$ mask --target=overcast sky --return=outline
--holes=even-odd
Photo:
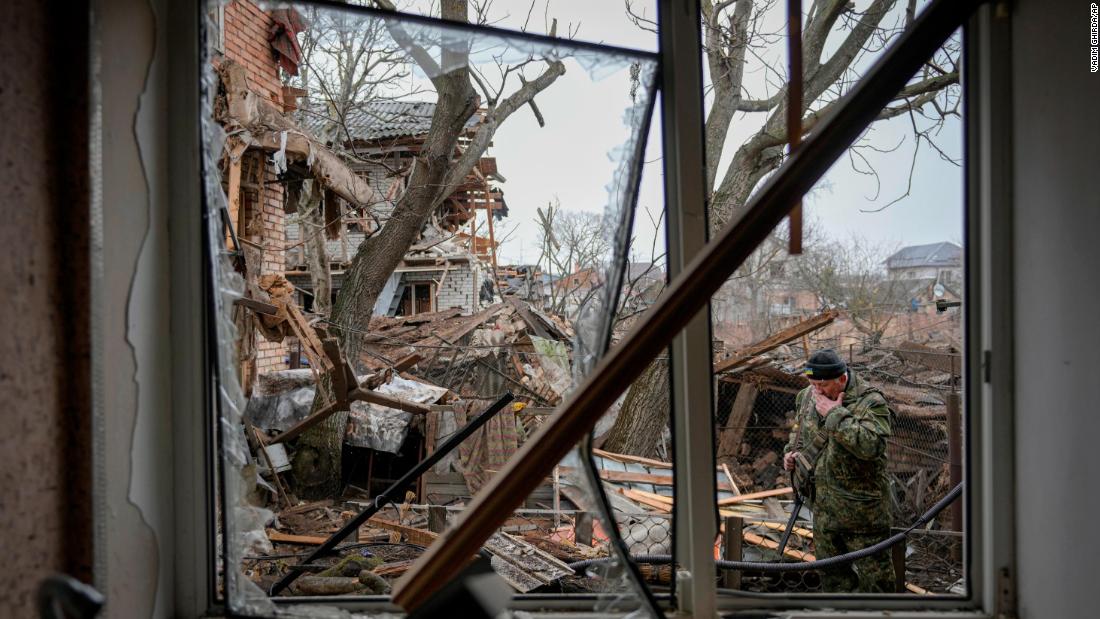
[[[630,104],[628,67],[595,80],[575,62],[566,60],[567,73],[536,99],[548,126],[540,129],[529,109],[519,110],[500,127],[488,154],[497,157],[510,214],[504,225],[514,229],[500,250],[500,263],[532,262],[538,257],[535,209],[557,199],[563,208],[601,212],[607,200],[606,187],[614,169],[607,153],[627,137],[621,121],[624,107]],[[863,151],[879,174],[880,186],[871,175],[855,171],[847,156],[839,161],[805,201],[807,215],[817,221],[823,234],[836,239],[856,235],[890,247],[962,239],[962,173],[959,167],[942,159],[934,150],[923,145],[914,161],[911,122],[907,115],[877,123],[865,142],[879,149],[899,148],[889,153]],[[621,0],[550,0],[538,0],[527,24],[530,31],[545,32],[546,16],[559,18],[558,33],[576,30],[578,39],[652,51],[656,49],[656,37],[629,22]],[[655,231],[643,209],[656,213],[663,208],[659,122],[653,122],[639,203],[636,258],[646,260]],[[529,0],[495,0],[490,8],[500,27],[519,28],[528,20]],[[759,128],[765,118],[760,114],[746,114],[734,119],[720,172],[740,143]],[[961,122],[952,118],[935,139],[942,150],[954,159],[961,155]],[[746,85],[754,96],[766,92],[763,70],[746,75]],[[760,52],[783,70],[785,54],[782,41],[777,48]],[[911,165],[914,171],[908,195],[879,213],[861,212],[879,208],[906,193]],[[781,10],[769,17],[772,27],[781,28],[785,18]],[[653,4],[639,1],[635,6],[653,16]],[[831,36],[825,54],[840,39]],[[857,8],[863,9],[869,0],[856,0]],[[411,9],[424,10],[420,3]]]

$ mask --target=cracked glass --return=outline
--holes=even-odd
[[[482,26],[461,26],[409,14],[304,3],[208,3],[201,89],[205,201],[216,380],[219,583],[231,610],[247,614],[315,612],[314,603],[349,601],[383,604],[437,536],[463,524],[465,509],[593,368],[628,322],[652,303],[664,284],[660,193],[643,179],[655,94],[655,55],[563,38],[576,34],[547,20],[547,37]],[[671,552],[668,516],[609,514],[586,471],[587,445],[557,464],[482,545],[489,564],[514,600],[541,594],[561,595],[579,607],[625,614],[646,611],[649,591],[623,561],[622,552]],[[515,399],[418,479],[390,487],[509,391]],[[360,512],[387,504],[331,553],[296,568],[317,544]],[[477,21],[480,3],[443,2],[444,18]],[[294,582],[273,598],[272,587],[294,573]],[[656,541],[638,525],[665,533]],[[614,469],[605,456],[594,472]]]

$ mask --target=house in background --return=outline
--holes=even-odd
[[[950,241],[930,244],[903,247],[885,260],[885,264],[889,278],[895,280],[931,279],[939,283],[962,285],[962,248]]]
[[[422,233],[391,276],[375,304],[374,315],[409,315],[455,308],[471,314],[494,300],[491,274],[497,243],[492,238],[492,222],[507,216],[508,211],[502,191],[491,183],[504,181],[497,171],[495,158],[482,157],[461,185],[435,211]],[[349,166],[384,198],[379,202],[357,212],[336,196],[326,196],[325,221],[339,222],[326,227],[326,251],[331,270],[333,298],[339,292],[345,271],[361,244],[383,227],[406,190],[411,168],[430,130],[435,103],[424,102],[377,101],[348,112],[341,130],[346,129],[343,149],[360,157]],[[307,308],[311,305],[312,287],[299,218],[291,218],[286,225],[287,251],[287,279],[302,292],[301,303]],[[305,127],[318,134],[326,121],[322,115],[306,115]],[[471,132],[483,118],[478,111],[465,124]],[[489,213],[482,224],[489,235],[478,229],[478,210]]]
[[[228,138],[229,155],[225,164],[224,183],[228,201],[226,217],[231,233],[227,233],[226,250],[239,252],[238,266],[247,282],[253,287],[262,276],[282,273],[285,269],[285,192],[269,155],[262,147]],[[264,10],[253,0],[233,0],[210,10],[209,16],[217,27],[218,35],[214,44],[213,65],[219,67],[231,62],[242,66],[247,73],[250,88],[278,109],[289,111],[296,103],[295,91],[284,83],[284,76],[296,74],[300,56],[295,35],[307,27],[296,10],[290,9]],[[257,335],[251,324],[254,316],[243,310],[238,311],[240,367],[242,384],[248,386],[255,375],[287,368],[287,349],[293,346],[293,337],[283,341],[270,341]]]

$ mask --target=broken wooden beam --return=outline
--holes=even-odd
[[[659,475],[628,471],[618,471],[603,469],[597,469],[600,478],[606,481],[615,482],[635,483],[648,484],[660,486],[673,486],[673,476]],[[733,488],[729,483],[718,481],[716,483],[718,490],[733,492]],[[560,470],[564,473],[571,474],[579,473],[575,468],[562,466]]]
[[[267,530],[268,540],[274,543],[283,543],[305,545],[319,545],[325,542],[326,538],[322,537],[288,534],[272,530]]]
[[[292,440],[340,410],[347,410],[351,401],[363,401],[415,414],[427,414],[432,410],[429,406],[364,389],[355,388],[348,393],[349,401],[344,403],[337,402],[322,408],[299,422],[281,434],[271,439],[270,443],[277,443]]]
[[[737,457],[759,390],[754,383],[742,383],[739,387],[725,426],[721,429],[718,440],[717,457],[722,458]]]
[[[718,500],[718,506],[724,506],[731,505],[750,500],[761,499],[772,497],[781,496],[794,493],[791,487],[782,488],[755,492]]]
[[[434,540],[438,538],[438,534],[422,529],[405,525],[384,519],[376,516],[369,519],[367,523],[369,526],[399,533],[410,543],[428,547]]]
[[[276,316],[279,314],[279,308],[273,304],[262,302],[251,298],[243,297],[234,300],[234,304],[241,306],[263,315]]]
[[[714,373],[725,372],[741,365],[753,357],[763,354],[821,328],[833,322],[837,316],[838,312],[830,310],[782,330],[744,349],[738,351],[728,358],[718,362],[714,366]]]
[[[744,540],[754,545],[761,546],[774,550],[778,550],[779,543],[759,535],[746,531],[742,534]],[[812,561],[817,560],[815,556],[807,552],[794,550],[788,548],[783,551],[784,555],[799,561]]]

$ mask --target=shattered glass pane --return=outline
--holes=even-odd
[[[327,537],[356,512],[372,507],[392,484],[508,391],[517,399],[408,487],[394,487],[387,505],[336,555],[315,558],[281,596],[345,595],[383,599],[397,579],[580,383],[629,321],[657,298],[664,281],[660,193],[641,176],[655,97],[656,57],[649,53],[451,25],[379,10],[239,1],[209,6],[207,61],[202,83],[206,204],[217,351],[221,470],[224,474],[224,588],[233,611],[276,613],[267,593],[305,553],[285,536]],[[601,594],[587,608],[625,613],[643,608],[640,585],[628,575],[611,542],[621,530],[630,553],[669,553],[671,519],[638,514],[612,496],[614,515],[606,514],[576,455],[567,457],[484,546],[511,594],[590,592]],[[645,218],[634,217],[639,192],[647,193]]]
[[[827,593],[956,594],[963,576],[961,500],[904,537],[904,573],[896,573],[890,548],[861,559],[848,555],[906,530],[961,481],[962,303],[964,274],[961,92],[959,66],[962,33],[955,33],[802,200],[801,253],[791,253],[792,225],[782,222],[711,298],[711,327],[715,343],[713,416],[719,504],[724,540],[742,537],[725,559],[763,564],[757,570],[720,569],[723,595]],[[738,218],[790,154],[785,102],[790,78],[784,6],[730,5],[704,18],[708,127],[708,182],[712,236]],[[912,23],[916,7],[878,3],[826,13],[827,3],[811,2],[803,18],[803,142]],[[815,561],[842,555],[853,560],[830,569],[777,570],[777,564]],[[736,39],[755,53],[738,55],[728,44]]]

